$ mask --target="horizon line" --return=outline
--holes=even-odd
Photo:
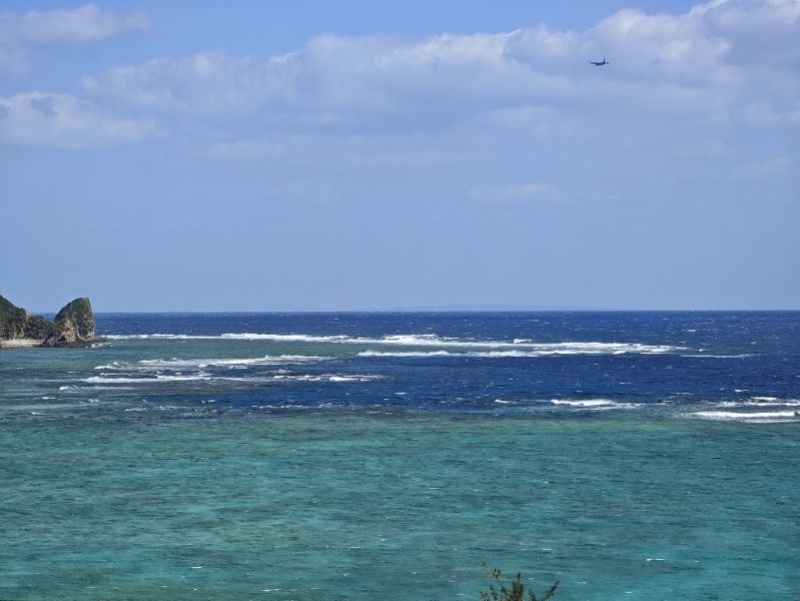
[[[197,309],[133,310],[94,310],[94,315],[133,314],[171,315],[204,314],[328,314],[403,313],[526,313],[754,313],[777,312],[800,312],[800,308],[635,308],[567,307],[543,307],[535,308],[515,307],[421,307],[417,308],[353,309],[236,309],[232,310],[216,309]],[[48,310],[44,315],[52,313]]]

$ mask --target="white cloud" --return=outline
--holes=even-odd
[[[0,12],[0,74],[22,74],[29,70],[36,48],[82,44],[100,41],[133,30],[147,31],[153,28],[145,13],[119,14],[101,10],[95,5],[89,4],[75,9],[64,9],[45,12],[31,11],[24,13]]]
[[[753,162],[737,167],[732,170],[732,175],[733,179],[738,181],[761,182],[769,182],[773,180],[784,176],[792,172],[794,162],[789,156],[779,156],[766,160]]]
[[[124,15],[103,11],[92,3],[75,9],[64,9],[45,12],[31,11],[23,14],[7,13],[0,13],[0,44],[19,44],[23,45],[81,43],[96,41],[111,37],[129,30],[149,30],[152,26],[147,16],[142,13]]]
[[[263,60],[202,51],[191,56],[157,58],[140,65],[118,66],[80,81],[91,103],[69,97],[82,114],[103,114],[102,123],[141,124],[144,114],[166,131],[189,133],[210,141],[209,154],[219,156],[265,156],[275,149],[255,140],[274,139],[274,135],[320,133],[379,136],[402,132],[440,132],[463,127],[513,130],[537,138],[575,137],[592,130],[594,115],[602,113],[604,120],[627,119],[633,114],[720,127],[741,126],[767,128],[800,125],[800,74],[791,62],[774,61],[754,48],[780,40],[782,56],[800,56],[800,0],[712,0],[680,15],[649,14],[636,10],[622,10],[585,31],[557,31],[541,25],[509,32],[435,36],[419,39],[380,36],[346,37],[326,34],[312,39],[299,51]],[[22,44],[90,41],[151,26],[143,14],[119,15],[89,5],[73,10],[0,15],[0,70],[9,70],[25,57]],[[612,62],[607,67],[591,67],[588,61],[605,56]],[[6,140],[27,138],[21,131],[10,136],[6,125]],[[128,113],[131,119],[108,117]]]
[[[725,68],[723,60],[730,46],[726,40],[709,34],[699,18],[694,17],[691,13],[677,16],[661,14],[649,15],[637,10],[623,10],[605,19],[585,34],[584,38],[587,44],[597,54],[611,55],[612,67],[624,77],[638,80],[668,81],[682,84],[715,83],[727,83],[731,77]]]
[[[537,104],[522,105],[490,111],[477,115],[473,123],[496,129],[506,130],[510,132],[523,133],[531,137],[542,138],[554,137],[561,138],[574,138],[582,132],[590,131],[593,126],[592,116],[589,111],[574,112],[545,105]]]
[[[396,129],[437,127],[467,117],[483,107],[503,106],[519,93],[517,80],[526,73],[522,67],[503,58],[503,45],[507,35],[439,36],[418,42],[380,36],[348,38],[325,35],[312,40],[299,52],[262,61],[232,57],[218,53],[202,53],[182,58],[160,58],[139,66],[116,67],[100,77],[86,77],[82,82],[86,91],[97,98],[106,98],[132,107],[199,115],[227,120],[250,119],[258,113],[265,124],[276,127],[333,129],[342,128],[368,129],[377,123],[384,129],[396,118]],[[452,103],[454,93],[461,96]]]
[[[692,15],[699,17],[712,35],[723,37],[731,42],[731,58],[736,61],[746,63],[752,61],[758,62],[769,61],[775,64],[795,60],[800,56],[800,49],[797,43],[798,26],[800,22],[800,2],[796,0],[728,0],[710,2],[693,10]]]
[[[75,149],[134,142],[142,139],[152,133],[153,127],[149,121],[120,118],[108,115],[91,103],[68,95],[31,92],[7,97],[0,97],[0,143],[7,145],[34,146],[46,146]]]
[[[17,75],[25,72],[28,66],[28,52],[23,47],[18,47],[6,46],[0,37],[0,75],[9,74]]]
[[[800,125],[800,101],[795,101],[790,105],[781,107],[777,107],[773,101],[769,99],[760,99],[749,102],[742,107],[742,113],[744,121],[750,126],[764,128],[787,126],[795,126]]]
[[[284,83],[286,73],[294,69],[287,57],[278,57],[264,63],[246,58],[235,58],[219,53],[198,53],[186,58],[161,58],[152,60],[141,66],[124,66],[112,68],[100,78],[86,77],[82,79],[83,88],[91,95],[112,100],[133,108],[227,118],[250,117],[255,109],[268,105],[278,107],[296,93]],[[291,77],[292,85],[296,85],[295,77]]]
[[[380,36],[348,37],[325,35],[313,39],[298,52],[265,60],[234,57],[219,53],[201,53],[181,58],[160,57],[145,64],[116,67],[99,76],[83,78],[84,90],[94,98],[123,107],[235,124],[241,122],[256,130],[382,132],[443,129],[478,118],[531,114],[529,107],[554,118],[539,121],[539,134],[555,135],[572,130],[582,114],[600,108],[607,116],[633,110],[655,115],[672,114],[707,122],[757,124],[795,123],[793,109],[776,109],[785,117],[756,116],[758,106],[788,107],[800,94],[800,73],[746,52],[757,41],[800,39],[799,0],[713,0],[681,15],[649,14],[635,10],[619,11],[585,32],[551,30],[543,26],[496,34],[440,35],[419,40]],[[590,67],[587,61],[606,55],[613,63],[605,68]],[[740,26],[752,15],[751,27]]]
[[[577,54],[586,50],[579,34],[572,32],[563,32],[550,29],[543,25],[530,28],[520,29],[512,33],[505,44],[504,51],[509,57],[528,63],[533,63],[544,66],[555,62],[562,66],[567,63],[573,62]]]

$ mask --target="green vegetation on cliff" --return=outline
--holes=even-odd
[[[29,317],[28,312],[14,305],[4,297],[0,295],[0,339],[10,339],[23,337]]]
[[[31,339],[37,341],[42,346],[66,346],[83,344],[95,340],[95,324],[90,301],[86,298],[80,298],[71,302],[60,310],[53,321],[48,320],[41,316],[32,316],[24,309],[16,306],[4,297],[0,295],[0,341],[5,340]]]

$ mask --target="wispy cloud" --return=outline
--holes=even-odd
[[[0,13],[0,44],[7,45],[17,44],[22,45],[47,44],[82,43],[96,41],[111,37],[130,30],[148,30],[152,28],[149,18],[143,13],[134,13],[124,15],[102,10],[92,3],[75,9],[65,9],[43,12],[31,11],[23,14],[7,13]]]
[[[681,15],[648,14],[637,10],[619,11],[585,32],[551,30],[542,26],[495,34],[439,35],[420,40],[380,36],[348,37],[325,35],[312,39],[298,52],[262,60],[210,53],[154,59],[145,64],[116,67],[101,75],[83,78],[84,90],[97,100],[132,109],[210,117],[226,123],[245,122],[259,129],[317,130],[351,132],[442,129],[489,115],[536,118],[558,110],[564,121],[539,119],[539,132],[560,132],[590,107],[612,114],[632,110],[644,113],[671,113],[688,118],[725,123],[733,119],[746,125],[780,121],[796,125],[791,101],[800,95],[800,74],[792,66],[761,62],[749,52],[760,43],[779,39],[792,48],[800,35],[799,2],[785,0],[742,2],[714,0]],[[607,53],[613,64],[601,70],[588,67],[588,60]],[[752,26],[746,30],[738,24],[752,14]]]
[[[69,94],[33,90],[0,97],[0,142],[4,145],[35,146],[78,149],[132,142],[142,139],[154,131],[153,121],[146,117],[127,117],[115,115],[112,108]],[[143,13],[121,14],[103,10],[91,3],[77,8],[48,11],[31,11],[23,13],[0,12],[0,73],[24,73],[29,69],[34,50],[56,46],[75,45],[97,42],[131,31],[146,31],[152,28],[149,18]]]
[[[732,175],[733,179],[739,181],[762,182],[768,182],[777,178],[782,177],[792,172],[794,162],[789,156],[778,156],[766,160],[753,162],[737,167],[732,170]]]
[[[32,92],[0,98],[0,143],[9,145],[32,146],[47,146],[61,148],[76,149],[139,141],[153,132],[153,124],[147,119],[120,118],[106,113],[91,102],[66,95]]]
[[[17,75],[27,73],[36,62],[35,57],[38,51],[53,51],[54,47],[72,46],[98,42],[131,31],[149,31],[152,27],[149,18],[143,13],[120,14],[102,10],[91,4],[73,9],[63,9],[44,12],[34,11],[23,13],[0,12],[0,75],[5,74]]]
[[[748,103],[742,107],[743,118],[747,124],[754,127],[765,128],[792,126],[796,126],[800,125],[800,101],[793,99],[784,99],[783,105],[779,106],[771,99],[762,98]]]
[[[701,142],[693,144],[685,145],[678,149],[678,157],[685,159],[715,159],[724,156],[729,150],[728,146],[723,142],[717,139],[708,139]]]
[[[795,67],[800,57],[800,3],[796,0],[712,0],[680,15],[648,14],[639,10],[619,11],[584,31],[559,31],[540,25],[507,32],[457,35],[445,34],[416,39],[378,35],[351,37],[328,34],[313,38],[295,52],[263,59],[202,51],[189,56],[156,58],[141,64],[119,65],[80,80],[87,100],[74,101],[137,123],[145,116],[164,132],[185,138],[196,135],[215,146],[209,154],[255,156],[271,151],[266,145],[250,142],[285,134],[308,135],[384,136],[399,132],[450,132],[465,127],[521,132],[536,138],[574,137],[592,129],[595,115],[602,114],[604,120],[627,120],[631,114],[674,118],[676,123],[700,123],[721,127],[795,127],[800,125],[800,74]],[[118,14],[87,5],[77,9],[0,15],[0,70],[19,62],[17,50],[27,44],[81,43],[152,27],[146,14]],[[762,44],[782,47],[780,61],[759,52]],[[607,68],[590,67],[589,60],[605,55],[612,61]],[[709,147],[688,152],[716,152]],[[212,129],[218,138],[207,140]]]

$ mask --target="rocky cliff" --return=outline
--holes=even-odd
[[[16,306],[0,295],[0,346],[9,346],[12,342],[29,343],[19,345],[56,347],[81,345],[89,343],[96,339],[94,318],[89,298],[79,298],[69,303],[59,311],[54,320],[50,321],[41,316],[30,315],[26,310]]]

